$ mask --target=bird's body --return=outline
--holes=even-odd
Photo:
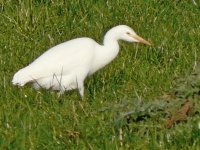
[[[139,39],[130,39],[126,36],[130,34],[134,36],[138,37],[132,29],[124,25],[120,25],[109,30],[105,35],[103,45],[100,45],[92,39],[86,37],[74,39],[60,44],[51,48],[47,51],[25,68],[19,70],[14,76],[12,82],[16,85],[23,86],[29,82],[33,82],[34,87],[37,88],[41,87],[48,89],[57,90],[63,93],[64,91],[78,88],[81,96],[83,96],[84,90],[84,81],[87,76],[92,74],[106,65],[110,62],[118,55],[119,49],[118,40],[122,39],[128,41],[142,42],[148,44],[146,40],[140,38],[145,41],[136,41]],[[120,35],[123,33],[125,35]]]

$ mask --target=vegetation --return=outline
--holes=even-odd
[[[200,39],[200,3],[193,0],[188,1],[144,0],[131,1],[125,0],[108,1],[104,0],[97,1],[93,0],[82,1],[78,0],[0,0],[0,81],[0,149],[124,149],[198,149],[200,145],[200,119],[199,115],[200,99],[200,73],[199,69]],[[82,101],[76,91],[70,91],[59,97],[56,92],[44,90],[36,91],[30,85],[22,88],[14,87],[11,82],[14,73],[31,62],[49,48],[57,44],[73,38],[85,36],[90,37],[101,43],[103,36],[108,29],[118,24],[125,24],[134,28],[137,33],[152,42],[153,46],[120,42],[121,48],[119,56],[110,64],[86,80],[85,85],[85,97]],[[181,107],[181,105],[187,98],[195,104],[194,108],[186,121],[180,123],[169,129],[165,128],[166,120],[170,113]]]

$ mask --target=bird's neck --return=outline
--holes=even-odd
[[[120,47],[119,49],[118,39],[116,38],[115,37],[111,32],[108,32],[105,36],[103,41],[103,45],[101,49],[99,51],[99,56],[98,56],[100,60],[99,62],[101,62],[101,67],[105,66],[106,65],[112,61],[118,54]]]
[[[105,41],[103,45],[106,49],[110,49],[106,51],[109,51],[113,53],[116,52],[118,53],[120,47],[119,46],[118,41],[114,40],[110,40],[106,42]]]
[[[119,51],[119,47],[118,40],[119,40],[116,35],[115,32],[116,31],[113,31],[112,29],[108,31],[104,37],[103,44],[103,45],[105,48],[105,55],[106,53],[110,55],[107,56],[110,56],[110,59],[114,59],[117,55]]]
[[[96,55],[94,64],[91,66],[93,66],[91,70],[90,74],[92,74],[103,67],[110,63],[117,55],[119,51],[119,45],[117,40],[113,37],[112,38],[112,34],[109,34],[107,33],[104,38],[103,45],[100,45],[96,47]]]
[[[104,37],[103,44],[105,46],[113,46],[113,44],[116,44],[114,46],[118,46],[119,48],[118,43],[118,39],[116,35],[116,31],[113,29],[110,30],[106,33]]]

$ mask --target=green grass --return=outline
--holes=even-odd
[[[69,1],[59,0],[0,0],[0,7],[0,120],[0,149],[124,149],[200,149],[200,135],[199,98],[200,81],[198,76],[189,81],[186,77],[198,68],[200,43],[200,3],[196,1],[197,5],[191,0],[186,1],[146,0],[129,1],[125,0],[108,1],[102,0],[97,1],[91,0],[86,1],[74,0]],[[59,43],[77,37],[88,36],[101,43],[103,36],[108,29],[118,24],[125,24],[133,27],[136,32],[154,44],[150,47],[139,44],[120,42],[121,48],[119,56],[110,64],[87,79],[85,83],[85,99],[81,102],[77,91],[68,92],[59,98],[55,92],[43,90],[37,91],[28,86],[21,88],[16,87],[11,84],[12,77],[16,71],[28,64],[49,48]],[[185,98],[191,99],[195,104],[195,109],[186,122],[182,122],[169,130],[164,127],[167,115],[171,109],[178,108]],[[130,123],[123,115],[132,111],[131,118]],[[165,96],[166,92],[170,99],[167,104]],[[142,118],[139,122],[137,118]]]

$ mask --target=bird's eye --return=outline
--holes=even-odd
[[[130,32],[126,32],[126,34],[130,35]]]

